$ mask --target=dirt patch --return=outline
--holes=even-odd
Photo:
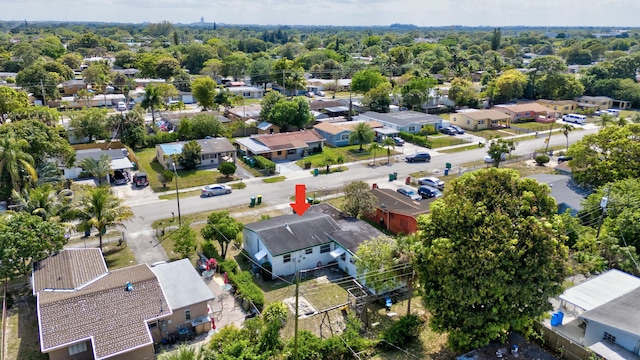
[[[37,316],[35,305],[35,298],[19,294],[14,300],[13,307],[7,311],[6,342],[5,344],[6,360],[28,359],[32,360],[47,359],[45,355],[41,353],[39,349]]]
[[[303,296],[299,296],[298,301],[298,313],[301,318],[313,315],[317,311],[313,305]],[[283,300],[283,303],[288,307],[292,314],[295,314],[295,297],[291,297]]]

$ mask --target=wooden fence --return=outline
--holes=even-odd
[[[560,359],[573,360],[586,360],[599,359],[599,357],[592,351],[554,331],[541,324],[536,324],[535,326],[536,330],[540,332],[544,340],[544,346],[560,355]]]

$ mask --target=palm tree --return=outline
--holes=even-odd
[[[569,147],[569,139],[568,137],[570,132],[574,130],[575,128],[573,125],[569,124],[563,124],[561,128],[561,130],[563,134],[566,138],[567,144],[567,150]]]
[[[341,165],[346,161],[346,159],[343,155],[339,155],[336,159],[336,163],[339,165],[339,169],[341,169]]]
[[[386,138],[385,138],[381,145],[382,145],[382,147],[386,148],[387,151],[388,165],[390,162],[391,148],[395,149],[395,140],[392,138],[388,137]]]
[[[604,113],[606,114],[600,114],[601,127],[603,128],[615,118],[612,115]]]
[[[0,179],[4,178],[10,181],[13,190],[19,191],[23,184],[38,181],[37,173],[34,167],[34,160],[32,156],[25,151],[29,147],[29,143],[24,139],[16,140],[15,135],[10,132],[5,135],[0,141]]]
[[[352,130],[349,136],[349,144],[355,144],[355,143],[359,144],[359,151],[363,151],[363,144],[368,144],[372,142],[375,138],[375,134],[372,128],[364,122],[359,122]]]
[[[155,109],[161,105],[163,101],[162,97],[157,86],[150,85],[145,88],[144,96],[141,105],[145,110],[150,109],[152,115],[152,119],[155,123]]]
[[[617,125],[621,127],[622,127],[626,125],[630,121],[626,118],[621,116],[618,118]]]
[[[98,185],[102,187],[102,183],[106,178],[111,170],[111,158],[107,154],[103,154],[97,161],[90,157],[85,158],[80,161],[79,165],[83,170],[88,172],[98,180]]]
[[[58,192],[49,184],[44,184],[31,189],[23,190],[21,194],[13,189],[12,198],[18,211],[28,212],[33,215],[40,216],[44,221],[60,222],[69,220],[68,214],[70,214],[72,208],[71,203],[71,198],[64,192]]]
[[[376,152],[382,148],[379,143],[375,142],[374,142],[370,144],[368,148],[368,151],[373,154],[373,164],[375,167],[376,157]]]
[[[170,353],[165,354],[161,354],[158,358],[160,360],[196,360],[205,359],[206,350],[202,348],[198,349],[183,344],[179,347],[177,351],[174,351]]]
[[[36,171],[38,179],[36,185],[49,184],[56,184],[64,181],[61,171],[55,163],[49,161],[45,161],[36,165]]]
[[[130,219],[134,217],[132,210],[127,206],[121,204],[121,200],[112,194],[109,188],[105,187],[97,187],[89,190],[84,196],[76,208],[74,215],[75,218],[81,220],[86,230],[94,227],[98,230],[100,250],[102,249],[103,235],[107,228],[113,226],[124,226],[122,222]]]

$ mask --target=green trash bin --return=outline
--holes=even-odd
[[[314,199],[312,198],[314,197],[307,197],[307,203],[309,204],[313,204]]]
[[[319,169],[315,168],[313,172],[314,176],[318,176],[319,174]]]
[[[262,195],[257,195],[257,205],[260,205],[262,201]]]
[[[389,181],[393,181],[394,179],[394,175],[395,174],[391,173],[389,175]]]
[[[256,203],[256,197],[251,197],[250,200],[250,207],[254,207]]]

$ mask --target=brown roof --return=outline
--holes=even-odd
[[[162,289],[155,275],[145,263],[114,271],[77,291],[42,291],[37,294],[37,302],[40,330],[41,350],[46,353],[58,348],[63,348],[81,341],[91,339],[93,346],[95,359],[101,359],[152,344],[152,338],[146,322],[172,314]],[[127,282],[132,283],[133,291],[126,291]]]
[[[314,126],[314,128],[318,129],[333,135],[346,131],[351,131],[352,128],[357,125],[361,121],[352,121],[350,122],[344,122],[336,123],[322,122]],[[369,127],[374,128],[379,128],[384,126],[382,124],[376,121],[367,121],[365,122]]]
[[[496,110],[478,110],[476,111],[468,111],[459,113],[471,119],[476,120],[485,120],[483,119],[498,120],[511,117],[503,112]]]
[[[35,263],[34,262],[33,281],[33,291],[34,295],[38,292],[45,289],[68,290],[72,290],[77,289],[101,276],[105,275],[108,271],[100,249],[96,248],[88,249],[67,249],[60,252]]]
[[[375,188],[371,190],[373,194],[377,199],[377,203],[376,207],[381,209],[384,204],[385,209],[389,211],[416,217],[421,214],[429,213],[430,209],[430,204],[434,199],[423,199],[421,202],[413,201],[408,197],[397,192],[391,189],[385,189]]]
[[[329,100],[327,101],[323,100],[321,101],[313,101],[309,103],[310,107],[310,110],[320,110],[333,107],[344,106],[348,106],[348,102],[341,100]]]
[[[314,130],[305,130],[307,131],[302,131],[273,134],[268,134],[253,136],[254,138],[268,147],[273,150],[280,149],[289,149],[305,147],[311,142],[323,141],[325,139]]]
[[[524,103],[520,104],[513,105],[497,106],[492,109],[498,110],[505,109],[516,113],[527,112],[537,112],[535,113],[544,112],[549,112],[550,109],[540,104],[536,103]]]
[[[576,103],[576,101],[572,100],[556,100],[538,99],[540,100],[536,100],[536,102],[542,104],[542,105],[546,104],[551,105],[575,105]]]

